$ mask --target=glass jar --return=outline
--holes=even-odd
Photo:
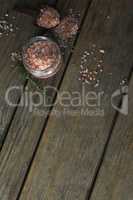
[[[28,72],[34,76],[35,77],[40,79],[44,79],[50,77],[54,75],[58,72],[61,67],[62,63],[62,57],[60,49],[57,43],[53,41],[49,38],[44,36],[36,36],[38,37],[31,38],[29,42],[23,47],[22,55],[24,66]]]

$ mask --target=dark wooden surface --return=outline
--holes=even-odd
[[[95,44],[100,48],[105,50],[104,71],[101,80],[101,87],[98,89],[105,92],[103,100],[104,117],[91,117],[75,116],[77,117],[66,116],[56,117],[51,114],[46,128],[40,144],[23,191],[21,199],[23,200],[32,197],[32,199],[52,199],[50,200],[67,199],[71,200],[75,199],[79,199],[83,200],[90,196],[94,180],[100,165],[103,153],[109,137],[115,115],[115,111],[111,106],[110,100],[112,93],[119,88],[122,77],[128,77],[132,66],[133,61],[130,55],[133,49],[132,46],[133,41],[132,37],[129,33],[129,27],[133,16],[129,15],[131,7],[131,1],[124,2],[122,1],[109,1],[104,0],[100,1],[93,1],[87,16],[73,55],[72,59],[69,65],[62,84],[60,92],[64,91],[68,91],[71,93],[75,91],[81,92],[82,90],[80,82],[78,80],[78,65],[80,62],[80,58],[83,51],[93,44]],[[64,107],[58,105],[54,108],[63,112]],[[108,15],[110,16],[110,21],[106,20]],[[108,73],[112,73],[112,78],[109,77]],[[92,89],[91,87],[87,87],[87,91]],[[90,66],[94,66],[93,61]],[[70,108],[72,109],[76,110],[76,108]]]
[[[40,108],[47,112],[45,116],[39,116],[34,114],[34,110],[31,112],[29,112],[29,108],[25,107],[18,107],[15,114],[10,127],[4,144],[0,156],[1,164],[1,168],[5,162],[3,158],[7,159],[6,160],[6,165],[0,179],[1,181],[0,185],[3,189],[0,192],[0,197],[2,198],[9,199],[7,198],[15,199],[21,189],[21,186],[28,172],[30,165],[33,156],[37,146],[40,139],[41,133],[47,120],[48,112],[49,114],[49,109],[45,108]],[[62,2],[64,1],[59,1],[57,6],[61,10],[67,13],[69,9],[72,8],[77,12],[77,11],[81,13],[81,26],[82,24],[82,20],[84,17],[85,12],[89,4],[88,0],[84,0],[81,5],[80,1],[68,1]],[[54,79],[50,79],[43,84],[57,87],[60,83],[65,67],[67,67],[67,62],[69,61],[71,52],[66,50],[65,62],[64,66],[62,70]],[[50,101],[52,104],[55,94],[50,94],[51,96]],[[32,90],[31,84],[28,82],[28,87]],[[8,162],[13,164],[8,166]],[[77,3],[75,7],[75,2]],[[12,175],[10,174],[12,170]],[[47,98],[49,99],[49,95]],[[13,175],[16,174],[16,176]]]
[[[64,108],[58,104],[49,108],[40,106],[39,111],[43,111],[44,115],[38,116],[35,111],[35,108],[29,113],[29,107],[20,107],[12,108],[5,103],[4,96],[6,91],[9,86],[25,86],[25,84],[16,68],[11,69],[11,61],[8,55],[14,50],[21,46],[26,39],[31,36],[36,31],[36,27],[32,25],[33,18],[21,14],[17,14],[17,22],[21,28],[13,39],[9,37],[5,40],[0,41],[1,48],[0,57],[1,58],[0,65],[0,110],[3,115],[0,133],[0,199],[5,200],[14,200],[18,199],[25,200],[84,200],[88,199],[97,200],[131,200],[133,197],[132,189],[133,185],[132,172],[133,174],[132,151],[132,112],[127,116],[122,116],[113,109],[111,105],[111,97],[114,91],[120,88],[120,84],[122,80],[129,77],[131,73],[133,60],[132,54],[133,50],[133,30],[132,25],[133,15],[132,8],[133,4],[131,0],[123,1],[100,0],[66,1],[59,0],[57,4],[58,9],[65,13],[72,8],[81,13],[80,22],[80,31],[76,38],[71,42],[71,46],[65,51],[65,60],[63,68],[55,77],[43,82],[44,86],[53,86],[59,89],[60,93],[65,91],[82,93],[83,86],[79,80],[79,67],[82,55],[85,50],[91,51],[94,44],[96,48],[95,56],[98,57],[100,48],[105,50],[103,67],[104,69],[100,76],[100,86],[97,88],[87,85],[85,87],[86,91],[100,92],[104,91],[101,108],[104,112],[104,116],[83,116],[79,115],[73,116],[67,115],[55,116],[54,111],[56,110],[63,114]],[[41,1],[30,2],[32,1],[23,1],[19,4],[29,7],[36,7]],[[55,101],[56,96],[54,92],[49,91],[46,96],[47,102],[51,103]],[[10,4],[4,3],[6,8],[12,10],[16,1],[10,1]],[[13,98],[16,103],[24,97],[17,93]],[[75,108],[70,107],[70,111],[79,111],[83,108],[88,110],[88,106]],[[129,89],[130,87],[130,103],[129,105],[132,109],[132,80]],[[92,59],[88,64],[90,68],[95,69],[95,63]],[[31,92],[35,90],[29,81],[27,86]],[[116,99],[116,104],[120,104],[121,97]],[[69,50],[73,45],[74,51]]]
[[[133,100],[132,96],[133,80],[133,76],[132,78],[129,87],[129,114],[127,117],[123,116],[122,115],[118,117],[117,122],[114,128],[111,139],[109,143],[107,151],[99,174],[97,180],[92,196],[91,200],[115,200],[113,199],[122,200],[131,200],[133,197],[133,179],[132,177],[133,171],[133,124],[132,115],[133,109]]]
[[[9,87],[14,86],[18,87],[23,86],[25,81],[22,78],[17,67],[13,67],[14,64],[11,59],[11,53],[15,52],[19,49],[20,49],[23,44],[33,35],[35,28],[32,24],[33,19],[29,17],[28,19],[25,15],[15,13],[17,12],[9,11],[10,15],[10,23],[12,23],[12,17],[16,16],[16,20],[14,20],[15,26],[19,27],[19,30],[15,31],[15,35],[11,34],[7,36],[3,36],[3,38],[0,38],[0,43],[1,47],[0,54],[0,94],[1,94],[0,99],[0,116],[2,117],[0,125],[0,150],[5,138],[5,136],[6,136],[13,116],[16,108],[8,105],[7,104],[5,100],[5,96],[6,92]],[[16,94],[11,97],[12,101],[15,105],[18,101],[20,97],[20,93],[16,91]],[[4,11],[3,7],[2,10],[1,17],[2,15],[7,13],[7,9]]]

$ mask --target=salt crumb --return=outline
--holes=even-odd
[[[127,81],[128,82],[126,78],[124,79],[120,82],[120,86],[123,86],[127,85]]]
[[[9,15],[7,12],[4,16],[5,17],[1,17],[0,20],[0,34],[1,32],[0,36],[8,36],[10,32],[11,33],[13,34],[17,29],[17,26],[16,28],[14,24],[9,22],[9,17],[8,19]],[[13,18],[15,18],[14,16]]]
[[[102,63],[104,62],[103,60],[103,56],[100,54],[104,54],[105,52],[105,50],[101,49],[96,49],[96,45],[94,44],[93,44],[91,49],[89,51],[87,50],[86,49],[81,57],[80,70],[80,78],[79,78],[83,84],[91,84],[95,87],[98,87],[100,82],[101,81],[97,80],[98,76],[103,72],[103,68]],[[89,65],[88,67],[87,61],[88,63],[90,59],[91,59],[94,65],[93,70],[89,70]],[[99,55],[98,53],[99,51]],[[100,59],[99,58],[100,55]]]
[[[107,19],[110,19],[110,16],[107,16]]]
[[[100,50],[99,49],[100,53],[104,54],[105,52],[105,50],[101,50],[103,49]]]
[[[87,80],[85,80],[85,83],[89,84],[91,83]]]
[[[96,48],[96,44],[93,44],[92,47],[95,48]]]
[[[94,85],[95,89],[97,87],[99,87],[100,81],[101,80],[97,80],[95,86]]]
[[[11,60],[14,62],[18,61],[22,61],[22,57],[20,52],[12,52],[10,58],[11,56]]]
[[[99,63],[103,63],[103,60],[99,60]]]

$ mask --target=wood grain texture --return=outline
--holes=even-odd
[[[104,111],[104,116],[85,116],[77,115],[73,116],[64,114],[64,106],[62,106],[58,103],[53,109],[46,128],[33,163],[20,199],[25,200],[31,199],[34,200],[38,199],[41,200],[85,200],[87,197],[89,192],[103,152],[104,147],[107,141],[116,111],[111,107],[111,97],[114,91],[120,88],[120,83],[123,78],[128,76],[132,66],[133,60],[132,56],[133,46],[133,37],[132,39],[133,30],[131,27],[133,14],[132,11],[132,1],[130,0],[123,2],[122,0],[118,1],[104,0],[99,1],[95,0],[92,4],[80,35],[76,48],[60,89],[60,94],[64,91],[69,91],[71,94],[76,91],[81,93],[83,88],[81,84],[78,80],[79,74],[79,65],[81,56],[85,49],[91,48],[92,44],[96,44],[98,49],[105,49],[104,66],[104,71],[101,77],[101,86],[95,89],[92,87],[86,86],[86,91],[91,91],[95,92],[104,91],[104,95],[102,99],[101,107]],[[91,111],[90,107],[84,106],[79,108],[69,107],[70,111],[77,112],[83,109]],[[61,115],[57,116],[53,115],[56,109]],[[95,68],[95,64],[92,60],[89,66]],[[120,103],[120,96],[116,101],[116,103]]]
[[[112,135],[107,151],[104,161],[98,176],[96,184],[94,190],[92,194],[91,200],[117,200],[132,200],[133,198],[133,120],[132,116],[133,110],[133,97],[132,93],[133,83],[133,76],[130,84],[129,87],[129,112],[127,116],[126,116],[120,114],[117,121],[113,131]]]
[[[29,107],[18,107],[18,108],[11,126],[1,152],[0,157],[0,197],[4,200],[15,200],[18,195],[25,177],[33,155],[40,137],[43,127],[48,115],[49,109],[40,107],[45,111],[46,114],[41,116],[36,115],[33,109],[33,112],[29,112]],[[81,13],[81,20],[83,19],[84,13],[88,4],[88,0],[83,0],[81,5],[81,1],[59,1],[58,8],[65,12],[71,8]],[[63,74],[63,70],[68,60],[70,54],[67,50],[65,58],[65,63],[64,67],[60,73],[53,79],[44,82],[46,85],[57,86],[59,83]],[[50,97],[50,102],[52,102],[55,94],[50,92],[49,94],[50,96],[47,96],[47,101]],[[28,87],[32,89],[31,83],[28,83]],[[22,95],[21,102],[23,98]]]

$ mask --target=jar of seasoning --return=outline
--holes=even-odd
[[[61,67],[62,63],[62,57],[60,49],[57,43],[53,41],[49,38],[44,36],[38,36],[33,38],[23,47],[23,51],[22,54],[24,66],[28,72],[37,78],[44,79],[52,76],[58,72]]]

